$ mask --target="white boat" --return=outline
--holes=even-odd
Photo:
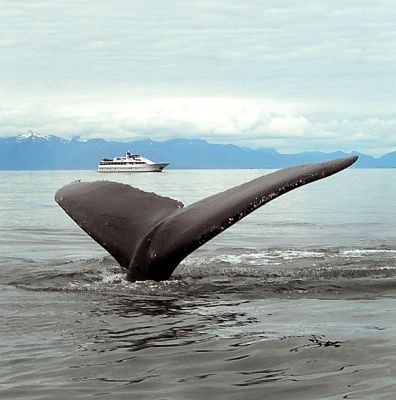
[[[156,163],[140,155],[132,154],[128,151],[125,156],[119,157],[115,157],[111,159],[107,158],[102,158],[98,165],[97,171],[100,172],[110,173],[129,172],[160,172],[170,163]]]

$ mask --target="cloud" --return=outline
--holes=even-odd
[[[127,140],[143,138],[162,140],[179,137],[204,138],[212,142],[233,143],[246,146],[261,147],[275,147],[279,150],[289,152],[308,150],[334,151],[339,150],[358,150],[375,154],[391,150],[395,145],[396,120],[373,118],[351,120],[347,119],[319,121],[309,114],[310,105],[297,104],[254,98],[205,97],[193,98],[158,97],[148,98],[127,98],[109,101],[86,97],[82,99],[74,98],[53,99],[45,101],[34,101],[30,99],[0,108],[1,136],[7,136],[25,132],[31,129],[44,134],[56,134],[68,138],[79,136],[85,139],[99,137],[111,140]]]
[[[155,87],[163,86],[167,90],[186,90],[191,95],[217,95],[232,92],[241,95],[265,97],[277,95],[323,97],[356,97],[357,92],[371,94],[379,88],[369,86],[373,76],[385,76],[395,82],[389,74],[389,64],[396,61],[394,28],[395,8],[392,0],[375,3],[368,1],[355,2],[353,6],[348,1],[328,2],[317,2],[310,0],[280,2],[251,0],[241,3],[221,0],[205,1],[200,0],[163,2],[157,1],[131,2],[126,0],[106,1],[63,1],[34,0],[27,2],[11,2],[3,11],[0,37],[13,39],[9,44],[0,47],[2,63],[0,72],[5,85],[50,85],[61,88],[65,86],[105,88],[110,86]],[[383,96],[390,96],[390,90],[385,85]]]
[[[230,98],[194,98],[157,97],[153,98],[122,99],[108,101],[90,98],[78,99],[25,100],[1,109],[1,113],[3,124],[3,135],[5,126],[17,131],[28,127],[38,130],[51,130],[59,132],[67,136],[78,134],[83,135],[103,135],[107,137],[118,138],[127,137],[131,135],[164,134],[168,136],[192,135],[215,136],[261,133],[266,130],[276,132],[282,131],[282,135],[294,135],[292,127],[300,125],[297,133],[301,132],[301,117],[294,118],[287,114],[298,108],[294,106],[264,99]]]
[[[396,11],[393,0],[369,1],[294,1],[250,0],[240,2],[221,0],[173,0],[169,2],[150,0],[140,2],[92,0],[33,0],[28,2],[16,1],[0,9],[0,118],[0,135],[4,136],[31,129],[66,136],[81,135],[86,137],[101,136],[109,139],[148,137],[163,139],[174,137],[201,137],[213,141],[224,141],[257,146],[274,146],[283,151],[318,149],[356,149],[375,153],[394,149],[394,110],[396,106],[395,47],[396,43],[395,26]]]

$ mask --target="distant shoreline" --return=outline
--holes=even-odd
[[[219,170],[231,171],[236,170],[244,170],[248,171],[255,170],[269,170],[267,171],[278,170],[282,168],[223,168],[219,167],[213,168],[199,167],[182,168],[184,167],[172,168],[168,167],[167,170],[157,174],[160,175],[165,173],[168,171],[185,171],[192,170],[190,171]],[[93,169],[82,168],[80,169],[71,168],[67,169],[39,169],[35,168],[29,169],[8,169],[0,168],[0,172],[49,172],[76,171],[93,172],[97,172],[95,168]],[[98,173],[98,176],[105,177],[115,175],[145,175],[148,173],[130,172],[121,172],[117,173]],[[352,167],[349,169],[368,170],[391,170],[396,168],[396,167]],[[155,174],[157,173],[151,173],[149,175]]]
[[[112,142],[101,139],[81,140],[77,138],[68,140],[53,135],[45,136],[32,133],[28,135],[23,135],[6,138],[0,138],[0,170],[25,170],[29,171],[40,170],[96,170],[99,160],[103,157],[111,157],[123,155],[127,150],[142,155],[157,162],[170,162],[168,169],[263,169],[279,169],[302,164],[321,162],[336,158],[358,155],[359,159],[353,168],[378,169],[396,168],[396,151],[384,155],[376,158],[372,156],[357,152],[348,152],[339,151],[328,153],[315,151],[290,154],[283,154],[271,148],[260,148],[256,149],[241,147],[231,144],[213,144],[201,139],[174,139],[160,142],[147,139],[127,142]]]

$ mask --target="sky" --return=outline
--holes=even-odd
[[[396,2],[392,0],[293,0],[111,0],[0,0],[0,137],[14,136],[31,130],[41,134],[54,134],[62,137],[101,138],[112,140],[199,138],[214,143],[230,143],[247,147],[270,147],[286,153],[317,150],[326,152],[355,150],[376,156],[396,150]]]

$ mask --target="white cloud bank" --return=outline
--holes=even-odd
[[[26,99],[10,105],[0,107],[0,128],[1,136],[10,136],[32,130],[45,134],[55,134],[67,138],[78,136],[82,138],[104,138],[110,140],[131,140],[145,138],[164,140],[177,137],[192,138],[204,138],[211,142],[222,143],[232,143],[243,146],[260,147],[274,147],[280,151],[293,152],[308,150],[332,151],[339,150],[349,151],[356,150],[376,155],[391,151],[396,145],[396,119],[360,118],[355,120],[347,119],[324,121],[309,117],[308,109],[312,109],[312,105],[272,101],[267,99],[245,98],[202,97],[198,98],[166,97],[122,99],[107,101],[86,97],[82,99],[74,98],[65,99]]]

